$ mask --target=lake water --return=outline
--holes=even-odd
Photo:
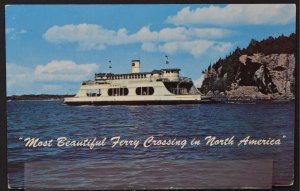
[[[294,156],[294,124],[295,118],[294,103],[229,104],[170,105],[148,106],[65,106],[62,101],[13,101],[8,103],[8,159],[9,183],[11,188],[53,188],[84,189],[91,188],[95,189],[128,188],[134,189],[153,188],[210,188],[255,186],[282,185],[288,185],[293,182]],[[106,138],[105,146],[97,146],[92,149],[88,147],[58,147],[56,139],[60,137],[65,137],[70,140],[80,140],[97,138],[99,140]],[[237,146],[238,141],[248,136],[258,139],[280,139],[281,145],[267,146],[258,145]],[[143,142],[151,136],[158,140],[173,140],[182,141],[186,139],[187,143],[182,149],[180,145],[143,147]],[[53,145],[48,147],[27,148],[23,140],[28,137],[49,140],[53,139]],[[208,136],[214,136],[225,139],[234,136],[234,145],[207,146],[204,139]],[[117,145],[113,148],[110,139],[118,136],[122,139],[139,141],[138,147]],[[195,138],[200,140],[200,145],[196,146],[188,144]],[[249,173],[248,182],[241,175]]]

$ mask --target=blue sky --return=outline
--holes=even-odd
[[[228,54],[237,47],[245,48],[251,39],[261,40],[270,36],[288,35],[295,32],[296,24],[295,20],[296,14],[296,6],[291,4],[273,4],[261,5],[15,5],[6,7],[6,42],[7,82],[7,94],[12,95],[48,93],[50,94],[75,94],[82,80],[93,79],[95,72],[108,72],[108,60],[112,61],[112,73],[126,73],[131,71],[131,59],[141,59],[141,71],[147,71],[168,67],[177,67],[182,69],[182,74],[191,77],[197,85],[201,84],[201,72],[211,63]],[[170,65],[165,66],[165,55],[169,56]]]

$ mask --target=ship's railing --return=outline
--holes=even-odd
[[[95,81],[89,81],[91,80],[87,81],[83,81],[82,84],[83,85],[91,85],[95,84]]]
[[[190,82],[193,80],[191,78],[180,76],[179,79],[180,82]]]
[[[109,82],[103,81],[94,81],[88,80],[90,81],[86,81],[82,82],[82,85],[91,85],[102,84],[106,84]]]

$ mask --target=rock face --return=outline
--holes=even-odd
[[[276,38],[270,37],[259,42],[252,39],[247,48],[242,49],[238,48],[225,58],[219,60],[202,72],[204,75],[204,79],[200,89],[203,94],[213,96],[220,94],[225,96],[229,99],[294,99],[295,95],[295,63],[296,41],[295,34],[292,34],[287,37],[282,35]]]
[[[236,73],[234,76],[234,81],[230,84],[230,88],[224,91],[226,96],[231,99],[245,98],[262,99],[271,99],[294,98],[295,76],[295,58],[294,54],[273,54],[269,55],[257,54],[252,55],[241,55],[239,58],[239,62],[234,64],[238,65],[237,66]],[[227,73],[220,77],[221,70],[211,69],[211,72],[207,70],[206,78],[215,78],[216,80],[221,78],[226,79],[227,77]],[[216,89],[212,90],[216,92]]]
[[[236,79],[236,83],[233,83],[230,89],[225,92],[229,98],[246,97],[250,97],[256,99],[271,99],[294,98],[295,75],[294,77],[295,63],[295,58],[293,54],[274,54],[268,55],[256,54],[251,56],[246,55],[242,55],[240,58],[241,65],[237,73]]]

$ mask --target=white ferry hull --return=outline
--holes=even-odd
[[[141,97],[133,96],[128,96],[120,98],[121,97],[103,97],[99,98],[95,97],[94,98],[86,97],[79,97],[65,98],[64,103],[68,105],[163,105],[184,104],[196,104],[205,103],[201,99],[200,95],[176,95],[172,96],[139,96]]]

